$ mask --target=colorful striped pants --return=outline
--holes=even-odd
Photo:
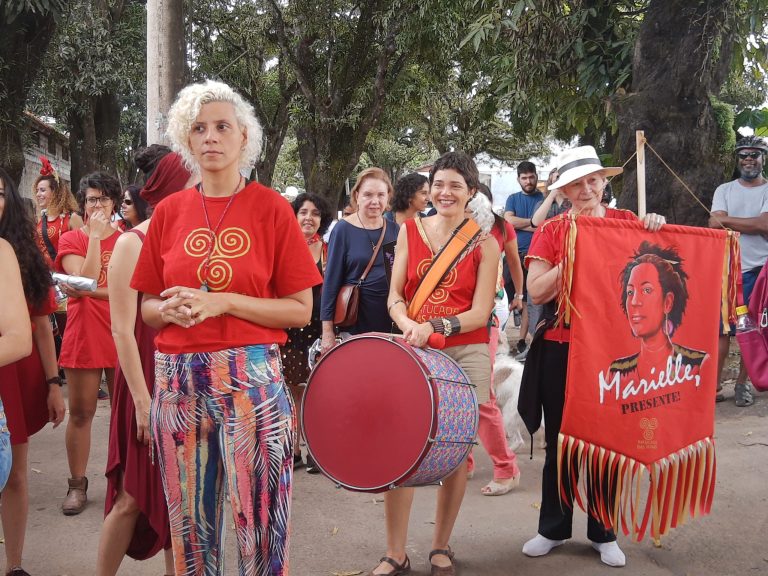
[[[293,404],[282,377],[280,355],[278,345],[258,345],[212,352],[169,355],[156,352],[156,380],[150,419],[157,459],[160,465],[169,512],[176,576],[211,576],[223,574],[223,507],[225,481],[233,513],[237,540],[240,576],[283,576],[288,574],[288,550],[293,448]]]

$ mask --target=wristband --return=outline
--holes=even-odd
[[[517,294],[517,292],[514,296],[514,299],[523,301],[522,300],[524,299],[524,294]]]
[[[535,228],[537,227],[533,222],[532,217],[529,221],[529,224],[531,228]]]
[[[445,329],[441,318],[434,318],[429,321],[433,329],[434,333],[443,334],[445,333]]]
[[[451,329],[450,333],[454,335],[460,333],[461,329],[461,324],[459,319],[455,316],[451,316],[446,319],[450,323]]]
[[[59,376],[55,376],[46,380],[46,384],[49,385],[57,384],[59,387],[63,386],[63,382],[61,378]]]

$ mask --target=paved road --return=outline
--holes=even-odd
[[[649,540],[638,543],[619,538],[629,562],[623,572],[635,576],[687,575],[693,576],[768,575],[768,392],[751,407],[739,410],[731,402],[717,406],[717,436],[718,479],[712,515],[673,531],[657,549]],[[452,542],[463,576],[549,575],[562,573],[574,576],[616,574],[616,570],[603,566],[586,542],[584,513],[577,512],[573,540],[542,559],[529,559],[520,552],[523,542],[535,533],[543,451],[535,449],[533,461],[521,454],[522,483],[520,489],[501,497],[483,497],[478,491],[491,477],[490,461],[478,448],[478,469],[469,487]],[[33,440],[31,448],[31,511],[24,565],[33,576],[76,576],[93,574],[105,492],[104,468],[109,415],[108,402],[101,401],[95,422],[90,471],[90,504],[81,516],[66,518],[58,511],[66,489],[67,470],[62,429],[41,431]],[[328,480],[299,471],[295,482],[291,555],[292,576],[321,576],[366,574],[384,551],[383,506],[379,497],[337,490]],[[434,512],[434,488],[418,490],[411,521],[408,548],[416,576],[429,575],[427,560]],[[142,562],[125,559],[120,575],[158,576],[164,571],[161,557]],[[230,537],[227,574],[236,574],[236,561]]]

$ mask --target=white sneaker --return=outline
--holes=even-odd
[[[552,540],[538,534],[536,536],[525,543],[522,550],[524,554],[530,557],[537,557],[546,555],[554,548],[563,544],[566,540]]]
[[[619,547],[616,541],[601,543],[592,542],[592,547],[600,553],[601,561],[607,565],[614,567],[623,567],[626,563],[626,559],[625,555]]]

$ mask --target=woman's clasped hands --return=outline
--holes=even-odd
[[[159,307],[161,317],[164,322],[175,324],[184,328],[188,328],[200,324],[206,319],[219,316],[226,313],[226,302],[223,293],[210,292],[198,289],[181,286],[175,286],[163,291],[160,295],[164,300]]]

